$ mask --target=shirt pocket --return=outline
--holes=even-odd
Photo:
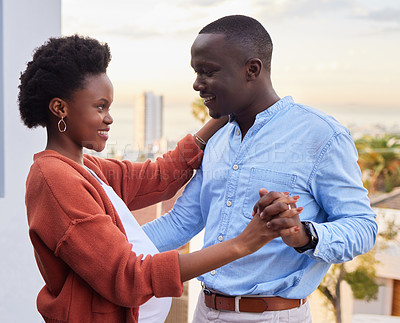
[[[297,176],[292,174],[266,169],[255,168],[251,168],[250,173],[249,179],[245,195],[243,206],[243,215],[247,218],[252,218],[252,214],[253,208],[255,204],[260,198],[259,193],[258,194],[260,188],[264,188],[269,191],[286,192],[292,193],[296,184]]]

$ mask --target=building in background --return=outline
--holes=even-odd
[[[376,256],[378,262],[376,270],[376,274],[380,284],[379,291],[377,299],[369,302],[357,300],[354,301],[354,306],[353,310],[354,316],[361,316],[365,318],[371,317],[371,323],[374,316],[391,316],[392,321],[396,317],[398,322],[400,322],[400,236],[399,234],[393,239],[383,243],[378,237],[377,244],[385,243],[383,247],[379,248],[379,251]],[[383,194],[371,199],[371,205],[376,213],[378,225],[381,231],[386,230],[388,225],[394,228],[400,226],[400,187],[393,189],[390,193]]]
[[[355,299],[352,291],[350,287],[346,282],[342,282],[341,288],[342,320],[343,323],[400,323],[400,235],[398,234],[395,238],[387,241],[379,236],[377,238],[377,249],[376,258],[378,262],[375,266],[376,272],[376,276],[379,287],[377,299],[369,301]],[[388,226],[392,226],[395,230],[400,224],[400,187],[388,193],[371,198],[371,205],[377,216],[377,220],[379,233],[385,232]],[[333,313],[326,311],[327,307],[325,299],[317,289],[309,298],[313,323],[327,323],[336,322]]]
[[[134,141],[138,146],[140,151],[154,152],[160,150],[160,146],[163,135],[163,95],[157,95],[152,92],[146,91],[136,101],[135,107],[134,130]]]
[[[33,50],[44,43],[50,37],[60,36],[61,32],[61,0],[0,0],[0,170],[0,249],[2,266],[0,272],[0,322],[41,322],[42,319],[36,308],[36,296],[44,284],[35,262],[33,249],[29,239],[25,202],[25,183],[28,172],[33,160],[33,154],[44,149],[46,142],[46,134],[44,128],[28,129],[21,123],[17,102],[19,80],[20,74],[25,68],[27,63],[32,57]]]

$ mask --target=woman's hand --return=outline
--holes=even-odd
[[[289,210],[288,205],[295,205],[295,203],[298,199],[298,197],[290,197],[286,194],[278,192],[269,192],[265,190],[260,191],[260,199],[256,204],[253,211],[253,218],[251,221],[243,231],[237,238],[242,240],[240,245],[249,248],[249,253],[254,252],[276,237],[292,236],[293,235],[300,231],[301,222],[297,220],[302,208],[294,208]]]
[[[288,207],[286,203],[294,203],[296,199],[288,196],[282,193],[272,192],[263,192],[262,201],[259,205],[263,210],[266,216],[274,219],[267,221],[261,217],[259,212],[255,212],[253,218],[243,231],[235,238],[223,241],[189,254],[180,254],[179,259],[181,279],[182,282],[191,279],[211,270],[215,269],[235,260],[248,255],[256,251],[273,239],[280,236],[293,235],[300,229],[296,226],[293,226],[290,221],[284,221],[288,218],[279,218],[283,213],[288,212]],[[293,209],[288,213],[294,216],[298,215],[299,211]]]
[[[288,193],[277,193],[282,195],[279,197],[271,200],[271,195],[267,190],[262,188],[259,192],[260,196],[260,200],[254,205],[253,214],[257,212],[259,213],[261,218],[267,221],[267,227],[275,232],[279,232],[284,243],[291,247],[301,247],[307,244],[310,238],[306,233],[305,229],[301,222],[299,215],[304,209],[301,207],[296,207],[296,203],[300,196],[289,197]],[[279,209],[284,211],[278,214],[274,213],[274,210]],[[294,230],[288,230],[288,228],[297,228]]]

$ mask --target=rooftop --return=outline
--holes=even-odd
[[[373,207],[380,208],[384,208],[400,210],[400,187],[397,187],[390,192],[388,193],[382,194],[373,198],[371,198],[371,206]]]

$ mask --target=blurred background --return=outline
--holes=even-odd
[[[44,149],[45,133],[43,129],[28,130],[20,123],[16,100],[20,74],[31,57],[34,49],[53,36],[77,34],[93,37],[109,44],[113,56],[108,73],[114,85],[114,103],[111,110],[114,120],[107,146],[101,156],[134,160],[153,159],[175,145],[176,141],[188,133],[195,132],[207,118],[207,113],[192,86],[195,76],[190,64],[190,47],[200,29],[212,21],[226,15],[241,14],[252,16],[261,22],[270,33],[274,46],[272,65],[272,80],[279,97],[291,95],[296,101],[327,112],[349,128],[358,148],[364,184],[368,189],[380,223],[380,238],[376,248],[365,257],[344,265],[334,266],[321,287],[311,297],[314,322],[399,322],[400,308],[400,243],[397,234],[400,218],[400,136],[400,2],[396,0],[238,0],[212,1],[172,0],[168,1],[94,0],[0,0],[0,217],[0,247],[2,258],[0,273],[0,322],[42,322],[35,308],[36,296],[43,284],[37,269],[29,240],[24,202],[24,183],[34,153]],[[169,322],[185,323],[190,321],[199,288],[199,283],[195,280],[186,285],[184,297],[175,300]],[[173,199],[134,214],[143,223],[161,215],[171,207],[179,192]],[[198,249],[202,244],[201,234],[191,244],[184,247],[181,252]],[[337,286],[341,286],[342,295],[336,295]]]

